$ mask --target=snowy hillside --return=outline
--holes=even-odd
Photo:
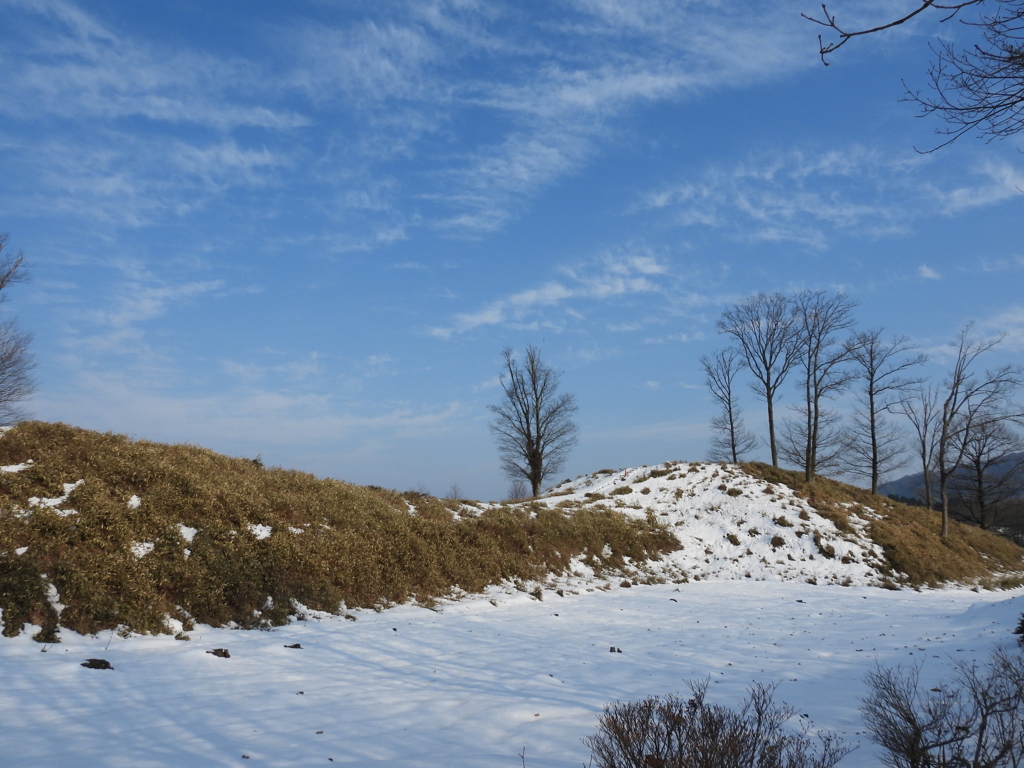
[[[607,470],[560,484],[540,501],[549,506],[607,505],[626,515],[651,518],[669,527],[678,538],[681,548],[658,562],[637,566],[652,575],[670,580],[747,579],[758,581],[797,581],[822,584],[879,585],[887,578],[882,550],[867,534],[866,525],[877,512],[850,503],[848,532],[842,532],[787,486],[755,478],[734,465],[670,462],[662,465],[614,471]]]

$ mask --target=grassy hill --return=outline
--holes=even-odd
[[[300,472],[265,468],[250,460],[229,458],[194,446],[158,444],[56,424],[26,421],[0,438],[0,518],[0,596],[5,636],[18,634],[26,622],[44,627],[38,639],[52,641],[59,626],[87,634],[120,626],[147,632],[169,631],[168,616],[190,626],[193,622],[254,627],[285,623],[298,603],[312,609],[337,612],[340,606],[368,607],[413,599],[428,602],[457,588],[471,592],[504,580],[543,578],[550,571],[563,569],[574,556],[591,552],[597,565],[620,566],[624,557],[644,560],[678,545],[670,533],[644,521],[630,521],[606,509],[572,513],[560,510],[499,507],[461,516],[439,499],[320,479]]]
[[[26,422],[0,436],[0,606],[5,636],[17,635],[28,625],[42,627],[36,638],[53,642],[61,626],[84,634],[120,627],[142,632],[166,632],[200,623],[250,628],[279,625],[304,608],[332,612],[413,600],[426,604],[459,591],[474,592],[496,583],[542,581],[552,574],[574,574],[592,589],[596,576],[639,568],[642,579],[744,578],[915,586],[959,582],[991,587],[1021,584],[1023,550],[987,532],[954,524],[950,538],[942,541],[934,513],[901,505],[824,478],[805,485],[797,475],[758,464],[735,466],[670,462],[658,467],[602,471],[561,486],[537,501],[506,505],[457,502],[316,478],[187,445],[165,445],[56,424]]]

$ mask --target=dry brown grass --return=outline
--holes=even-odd
[[[608,510],[501,507],[472,517],[453,514],[459,504],[426,496],[353,485],[228,457],[195,446],[158,444],[56,424],[26,421],[0,438],[0,466],[35,461],[24,472],[0,474],[0,599],[6,635],[16,635],[27,621],[44,627],[39,639],[52,640],[59,625],[85,634],[119,626],[150,632],[166,631],[165,616],[217,625],[267,626],[286,622],[298,602],[312,609],[336,612],[342,607],[368,607],[413,599],[429,602],[457,588],[472,592],[503,580],[541,578],[565,568],[573,556],[588,553],[596,557],[608,544],[613,555],[591,564],[615,568],[629,558],[655,557],[678,546],[671,534],[649,521],[629,521]],[[56,511],[29,504],[29,497],[61,497],[63,484],[84,480],[61,508],[78,513],[61,517]],[[55,586],[65,607],[59,618],[46,597],[47,582]],[[152,542],[155,549],[138,559],[132,552],[133,543]],[[261,540],[248,530],[251,525],[271,526],[273,534]],[[198,530],[191,543],[183,539],[179,524]],[[139,508],[128,507],[133,494],[142,498]]]
[[[742,464],[745,471],[766,481],[787,485],[842,531],[852,532],[849,515],[860,507],[870,509],[880,515],[880,519],[870,519],[869,534],[882,548],[893,572],[906,574],[912,586],[935,586],[947,582],[978,583],[987,587],[1016,586],[1024,573],[1024,550],[1005,538],[972,526],[950,521],[949,537],[941,538],[941,518],[938,512],[899,503],[885,497],[871,495],[869,491],[822,477],[806,483],[801,473],[778,469],[762,463]]]

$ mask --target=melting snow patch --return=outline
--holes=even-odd
[[[181,523],[177,525],[180,536],[187,542],[191,543],[198,531],[194,528],[185,525]]]
[[[63,483],[64,496],[49,498],[31,497],[28,501],[30,506],[42,507],[54,510],[58,516],[65,517],[72,515],[77,514],[77,510],[61,510],[57,508],[68,500],[72,492],[82,484],[85,480],[80,480],[74,483]]]
[[[33,462],[32,460],[28,460],[28,461],[20,464],[12,465],[0,466],[0,472],[7,473],[16,473],[24,470],[31,466]]]
[[[136,542],[131,545],[131,550],[133,555],[136,559],[140,559],[151,552],[155,548],[155,544],[152,542],[144,542],[140,543]]]
[[[20,555],[19,556],[23,555],[27,552],[29,548],[26,546],[24,547],[20,547],[15,550],[16,555]]]
[[[136,495],[132,495],[128,501],[128,507],[132,509],[138,509],[141,505],[141,499]]]
[[[249,532],[253,534],[259,541],[267,538],[271,535],[273,529],[269,526],[260,524],[250,524],[248,527]]]
[[[48,581],[48,577],[45,573],[41,575],[46,584],[46,596],[47,600],[59,617],[66,606],[60,602],[60,596],[58,591],[54,584]]]
[[[85,480],[80,480],[74,483],[63,483],[64,496],[49,498],[32,497],[27,501],[30,505],[54,509],[67,501],[73,491],[81,485]],[[66,514],[75,514],[75,511],[67,511]]]

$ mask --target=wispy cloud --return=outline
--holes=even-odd
[[[517,292],[491,302],[476,311],[457,315],[451,326],[430,328],[429,333],[438,338],[449,338],[454,335],[468,332],[484,326],[505,325],[547,327],[557,329],[572,310],[567,304],[605,301],[628,295],[660,292],[664,287],[657,279],[668,275],[669,267],[650,255],[627,255],[623,256],[607,256],[594,262],[560,269],[561,277],[536,287]],[[560,313],[554,318],[547,316],[546,311],[561,308]]]
[[[1024,306],[1018,305],[1010,307],[984,322],[982,327],[987,331],[993,334],[1006,334],[1001,348],[1007,351],[1019,352],[1024,350]]]
[[[968,209],[992,205],[1010,199],[1020,199],[1024,192],[1024,168],[1021,164],[989,159],[980,164],[975,174],[982,177],[980,182],[970,186],[961,186],[945,191],[937,191],[936,194],[942,204],[942,210],[949,215],[962,213]]]
[[[224,284],[221,280],[191,282],[175,285],[130,282],[120,287],[118,296],[109,308],[88,311],[82,318],[86,327],[91,326],[93,330],[86,330],[76,336],[75,347],[83,346],[94,352],[125,354],[136,354],[142,349],[145,333],[142,326],[146,323],[162,316],[174,305],[222,290]]]
[[[6,74],[0,81],[0,110],[18,119],[35,119],[44,114],[75,118],[109,118],[140,117],[159,122],[197,124],[226,130],[242,126],[283,129],[307,125],[309,119],[293,111],[251,104],[241,91],[259,85],[262,73],[249,62],[223,59],[154,45],[143,46],[124,38],[72,4],[61,0],[45,0],[35,3],[15,3],[21,10],[47,17],[53,22],[46,36],[34,38],[31,45],[14,50],[8,45],[0,55],[0,62]]]
[[[92,164],[77,162],[79,189],[89,191],[101,220],[136,226],[203,207],[194,190],[264,185],[326,204],[309,182],[330,186],[333,199],[350,233],[355,217],[373,232],[390,232],[394,237],[356,236],[368,248],[382,247],[406,236],[411,226],[430,225],[455,236],[478,236],[505,228],[551,186],[583,170],[624,127],[624,121],[636,108],[763,81],[815,63],[795,51],[794,40],[806,31],[797,18],[760,8],[735,9],[726,4],[653,2],[636,5],[590,0],[554,6],[542,17],[522,13],[515,4],[452,0],[385,4],[348,16],[309,11],[265,35],[265,58],[209,52],[198,44],[184,49],[126,33],[104,17],[65,0],[8,1],[22,45],[0,51],[0,111],[22,123],[91,121],[93,130],[48,139],[57,152],[27,157],[25,174],[51,176],[58,191],[61,166],[51,157],[78,155]],[[398,175],[393,163],[415,168],[416,182],[387,185]],[[137,119],[152,130],[135,131]]]
[[[749,158],[728,166],[712,166],[694,179],[656,189],[644,195],[631,211],[664,211],[680,226],[731,229],[738,238],[754,241],[794,242],[815,250],[825,248],[834,237],[853,231],[868,238],[909,232],[916,220],[935,215],[956,215],[968,207],[996,204],[1016,193],[1024,178],[1020,165],[988,162],[974,171],[984,178],[977,186],[945,188],[925,171],[932,169],[931,158],[910,154],[890,154],[857,145],[840,149],[815,152],[796,150]]]
[[[921,265],[918,269],[918,273],[919,277],[930,280],[939,280],[942,276],[932,268],[926,265]]]

